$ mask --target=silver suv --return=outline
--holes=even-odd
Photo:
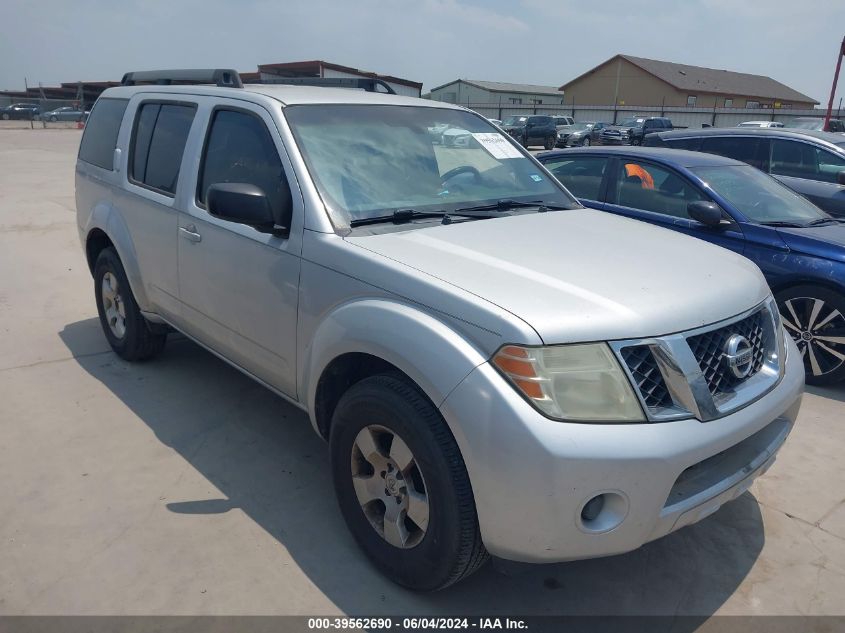
[[[792,340],[784,334],[770,291],[756,265],[732,252],[660,228],[581,207],[541,164],[487,119],[458,106],[388,94],[324,87],[242,84],[233,71],[135,74],[102,94],[89,117],[76,168],[77,227],[90,265],[103,332],[117,355],[138,362],[161,352],[168,332],[175,328],[308,413],[315,431],[328,441],[337,500],[350,530],[373,563],[395,582],[421,591],[446,587],[476,570],[490,554],[517,561],[561,561],[623,553],[707,516],[741,493],[768,468],[795,422],[803,387],[803,365]],[[470,140],[460,147],[442,146],[428,131],[439,126],[465,130]],[[140,78],[160,84],[186,79],[197,85],[134,85]]]

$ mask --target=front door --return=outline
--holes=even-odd
[[[302,199],[297,188],[288,185],[295,180],[272,118],[261,106],[240,102],[237,108],[207,107],[208,131],[197,143],[202,145],[202,152],[194,180],[194,194],[179,217],[179,278],[183,326],[189,334],[260,379],[291,397],[296,397],[296,323],[302,228]],[[293,203],[293,225],[287,235],[266,234],[246,225],[221,220],[209,214],[205,203],[208,186],[225,182],[249,183],[261,187],[274,206],[290,195]]]
[[[693,236],[729,249],[739,254],[744,254],[745,238],[739,225],[735,222],[718,227],[708,227],[690,218],[687,209],[689,203],[697,201],[711,201],[710,197],[681,174],[664,166],[632,158],[618,158],[608,188],[606,209],[622,215],[645,221]]]

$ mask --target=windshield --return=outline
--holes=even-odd
[[[414,106],[333,104],[287,106],[284,112],[310,173],[336,228],[347,228],[352,221],[384,216],[401,209],[421,211],[453,211],[463,207],[508,200],[542,203],[570,208],[580,206],[573,198],[524,154],[517,144],[481,116],[459,110]]]
[[[691,169],[717,193],[726,199],[750,220],[758,223],[775,222],[789,222],[803,225],[817,219],[829,217],[826,213],[773,178],[750,166],[701,167]]]
[[[641,126],[645,119],[630,118],[632,119],[626,119],[618,126],[623,127],[636,127]]]
[[[821,131],[823,129],[824,119],[797,119],[788,123],[787,127],[791,128]]]
[[[503,125],[512,125],[512,126],[524,124],[527,120],[527,116],[507,116],[503,121]]]

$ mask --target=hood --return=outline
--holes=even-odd
[[[647,337],[687,330],[728,318],[757,305],[769,295],[769,288],[756,265],[734,253],[676,232],[588,208],[456,223],[378,235],[346,237],[349,242],[449,283],[507,310],[533,327],[546,344]]]
[[[777,228],[778,233],[791,250],[800,253],[845,262],[845,224],[833,224],[824,226],[801,228]]]
[[[617,131],[619,132],[630,131],[634,129],[639,126],[609,126],[605,128],[605,131]]]
[[[512,131],[521,130],[525,128],[527,124],[523,123],[521,124],[517,124],[505,125],[499,126],[506,131]]]

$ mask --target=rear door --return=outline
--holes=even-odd
[[[615,213],[650,223],[693,236],[743,254],[745,249],[745,239],[740,226],[729,217],[725,216],[732,223],[718,227],[708,227],[690,218],[687,209],[689,203],[697,201],[713,201],[706,193],[682,174],[666,166],[634,158],[622,157],[614,159],[611,169],[604,208]]]
[[[845,217],[845,186],[838,184],[837,179],[838,173],[845,170],[845,153],[839,154],[811,143],[788,139],[772,139],[768,165],[770,174],[829,213],[839,217]]]
[[[155,310],[170,320],[177,320],[180,314],[177,266],[177,196],[181,181],[181,166],[188,137],[196,116],[198,102],[187,97],[149,93],[134,96],[130,105],[132,121],[127,138],[120,144],[128,148],[125,156],[124,185],[115,191],[115,202],[128,226],[145,291]]]

